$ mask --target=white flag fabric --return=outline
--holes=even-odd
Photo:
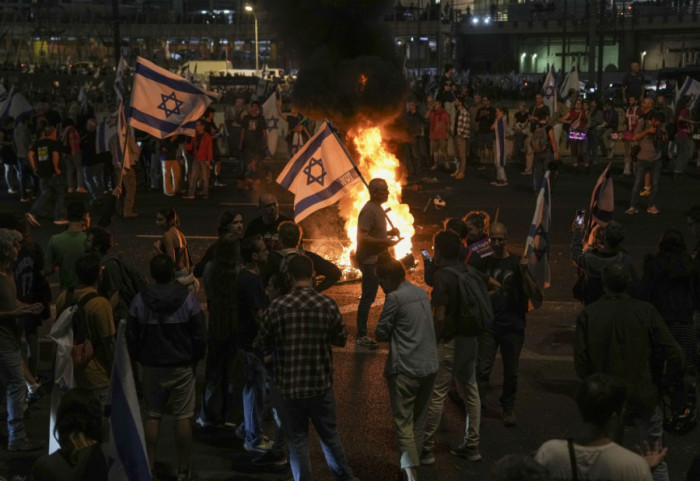
[[[579,76],[576,63],[574,63],[571,68],[571,69],[566,75],[561,85],[560,91],[562,99],[565,100],[568,98],[568,93],[570,89],[574,89],[577,92],[579,92]]]
[[[545,78],[542,89],[542,94],[544,102],[549,108],[550,114],[550,118],[553,118],[557,110],[557,95],[556,82],[554,74],[554,66],[552,65],[550,69]]]
[[[166,70],[141,57],[138,57],[134,73],[134,80],[131,98],[131,115],[129,125],[161,139],[180,132],[186,135],[195,135],[195,123],[203,114],[207,106],[214,100],[218,99],[218,94],[201,89],[181,77]]]
[[[117,100],[121,103],[124,102],[125,97],[126,93],[124,85],[124,78],[128,65],[126,61],[123,56],[120,56],[119,62],[117,67],[114,84],[114,89],[117,96]]]
[[[75,386],[73,371],[73,365],[71,353],[74,341],[72,321],[74,313],[78,309],[77,304],[63,311],[52,325],[48,337],[56,343],[56,348],[54,372],[54,385],[51,391],[51,401],[49,431],[49,446],[48,453],[51,454],[61,448],[54,436],[54,429],[56,421],[56,415],[62,398],[64,394]]]
[[[359,173],[340,142],[328,123],[324,123],[316,133],[288,163],[276,180],[279,184],[294,194],[294,222],[299,222],[315,211],[335,203],[356,183],[360,181]]]
[[[96,153],[110,152],[109,143],[112,136],[117,133],[117,124],[112,116],[104,118],[97,126],[96,133]]]
[[[682,86],[676,92],[676,104],[678,100],[684,96],[689,95],[693,98],[688,107],[688,110],[691,111],[694,109],[700,96],[700,82],[690,77],[686,77],[686,79]]]
[[[35,112],[32,106],[19,90],[14,87],[13,86],[5,96],[4,101],[0,102],[0,126],[4,122],[7,117],[12,117],[14,120],[16,126],[22,118]]]
[[[267,132],[267,144],[269,152],[271,156],[275,154],[277,148],[279,136],[279,124],[280,118],[277,106],[277,90],[275,89],[263,105],[263,115],[265,119]]]
[[[528,260],[528,269],[537,284],[539,295],[537,299],[530,299],[530,309],[540,307],[543,293],[545,288],[549,287],[551,281],[550,266],[550,241],[549,237],[551,218],[550,173],[548,169],[544,177],[540,191],[537,198],[536,207],[526,241],[524,255]]]
[[[110,381],[109,404],[110,429],[109,442],[109,470],[108,477],[109,481],[151,481],[151,477],[147,454],[139,404],[136,392],[131,363],[126,342],[126,320],[122,319],[119,324]]]

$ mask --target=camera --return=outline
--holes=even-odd
[[[574,221],[579,226],[583,225],[585,219],[585,215],[586,211],[584,210],[578,210],[576,213]]]

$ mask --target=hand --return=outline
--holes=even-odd
[[[636,446],[637,450],[647,463],[650,469],[653,469],[659,465],[664,459],[668,451],[667,447],[661,449],[659,444],[657,441],[651,449],[648,444],[644,442],[644,447]]]
[[[398,237],[400,236],[400,232],[399,231],[397,228],[393,228],[387,232],[387,235],[390,237]]]
[[[521,257],[519,265],[522,267],[527,267],[529,264],[529,258],[526,256],[522,256],[524,257]]]
[[[19,307],[16,311],[18,315],[35,314],[40,314],[44,309],[43,304],[39,303],[35,303],[31,304],[25,304]]]
[[[558,152],[554,152],[553,156],[554,160],[559,161],[560,157],[559,158],[559,154]]]
[[[402,239],[403,238],[398,237],[394,239],[387,239],[386,244],[387,242],[387,247],[392,247],[399,243]]]

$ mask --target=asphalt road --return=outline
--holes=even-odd
[[[503,426],[497,401],[502,383],[501,366],[497,360],[481,428],[482,462],[474,463],[450,455],[448,446],[459,440],[464,428],[464,415],[448,400],[441,428],[437,434],[436,465],[419,469],[422,480],[487,480],[493,463],[507,453],[533,453],[544,440],[572,435],[580,422],[572,397],[577,381],[571,356],[576,314],[581,307],[570,295],[576,276],[569,257],[570,226],[575,210],[588,207],[591,190],[603,165],[598,165],[591,174],[575,174],[565,169],[554,188],[552,208],[552,285],[546,292],[544,306],[528,315],[525,345],[521,358],[517,409],[518,425],[509,429]],[[350,344],[334,351],[335,373],[334,387],[338,406],[338,428],[350,463],[357,477],[364,480],[392,480],[397,478],[399,457],[395,445],[388,395],[382,373],[387,353],[387,344],[374,353]],[[510,184],[502,189],[489,185],[491,171],[479,171],[470,165],[465,180],[455,181],[444,172],[437,172],[439,182],[404,192],[404,201],[409,204],[416,221],[413,253],[419,258],[419,248],[430,249],[432,236],[446,217],[461,216],[471,210],[484,210],[499,217],[509,227],[509,248],[520,255],[535,204],[530,177],[519,176],[521,165],[506,166]],[[273,184],[261,186],[256,192],[234,190],[232,164],[225,164],[228,187],[215,188],[208,201],[186,201],[156,192],[138,191],[136,209],[142,216],[127,221],[117,217],[111,226],[117,243],[115,250],[146,272],[147,262],[153,252],[153,236],[159,235],[153,219],[158,208],[174,205],[182,219],[182,231],[188,236],[194,260],[199,258],[215,236],[218,216],[225,209],[242,210],[248,221],[257,215],[256,204],[259,191],[267,190],[278,194],[283,213],[291,214],[291,196]],[[632,179],[622,176],[619,158],[615,166],[616,219],[623,223],[627,231],[626,245],[640,270],[644,255],[654,251],[658,240],[666,228],[686,229],[684,212],[690,204],[699,202],[700,170],[693,165],[688,176],[675,183],[666,175],[662,178],[658,200],[660,215],[623,215],[629,204]],[[287,468],[253,468],[242,444],[231,431],[218,428],[196,429],[191,465],[200,480],[287,480],[290,474]],[[332,208],[303,222],[306,238],[326,240],[306,243],[314,249],[334,249],[342,226]],[[670,449],[668,457],[672,481],[682,480],[692,457],[700,452],[698,428],[684,437],[665,436]],[[342,310],[351,339],[354,339],[356,310],[360,289],[356,282],[330,288],[326,293],[335,299]],[[0,450],[0,475],[25,474],[37,454],[13,454]],[[27,428],[34,437],[47,439],[48,397],[33,406]],[[158,459],[167,464],[175,464],[172,424],[167,420],[162,428]],[[317,441],[310,443],[316,480],[332,480]],[[1,193],[0,208],[20,213],[24,207],[16,197]],[[60,230],[45,218],[45,225],[34,233],[41,245]],[[380,292],[369,319],[370,332],[374,329],[384,299]],[[439,193],[446,201],[445,208],[423,210],[430,198]],[[423,286],[421,265],[408,274],[411,281]],[[625,444],[631,447],[638,443],[636,433],[629,427]],[[47,359],[42,359],[42,367],[48,368]]]

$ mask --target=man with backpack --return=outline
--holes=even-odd
[[[86,232],[85,249],[87,253],[94,253],[100,256],[100,263],[103,269],[102,279],[98,289],[102,296],[109,300],[113,310],[114,318],[118,320],[127,319],[130,305],[134,297],[146,284],[143,275],[133,266],[120,257],[110,253],[114,243],[113,236],[108,229],[97,226],[92,226]]]
[[[503,390],[500,400],[503,412],[503,423],[507,426],[516,426],[516,418],[514,408],[517,386],[519,356],[524,342],[525,315],[528,310],[528,302],[537,290],[536,283],[527,269],[527,264],[521,261],[521,258],[507,251],[507,229],[503,223],[494,223],[490,229],[490,239],[493,255],[484,259],[484,266],[486,273],[500,283],[502,287],[492,297],[493,310],[494,316],[492,325],[488,326],[478,337],[478,347],[477,381],[479,386],[480,398],[484,399],[497,352],[500,348],[504,371]]]
[[[112,307],[107,299],[101,296],[97,290],[102,277],[102,269],[99,256],[91,252],[78,258],[75,264],[75,270],[78,281],[76,288],[68,288],[60,294],[56,300],[56,308],[59,313],[74,305],[79,306],[73,317],[74,343],[73,353],[74,375],[76,387],[92,390],[103,407],[107,404],[116,332],[112,312]]]
[[[432,305],[436,337],[438,344],[438,359],[439,365],[425,428],[421,464],[430,466],[436,461],[433,454],[434,444],[433,437],[440,424],[445,399],[454,378],[458,394],[465,403],[467,415],[465,434],[461,442],[449,449],[451,453],[475,462],[482,459],[479,450],[480,399],[475,374],[475,366],[477,355],[477,343],[478,325],[485,326],[490,320],[488,311],[477,314],[468,320],[469,315],[463,315],[465,310],[480,305],[490,309],[487,286],[489,277],[459,260],[461,241],[456,233],[450,230],[439,232],[434,238],[435,264],[440,267],[433,275]]]

